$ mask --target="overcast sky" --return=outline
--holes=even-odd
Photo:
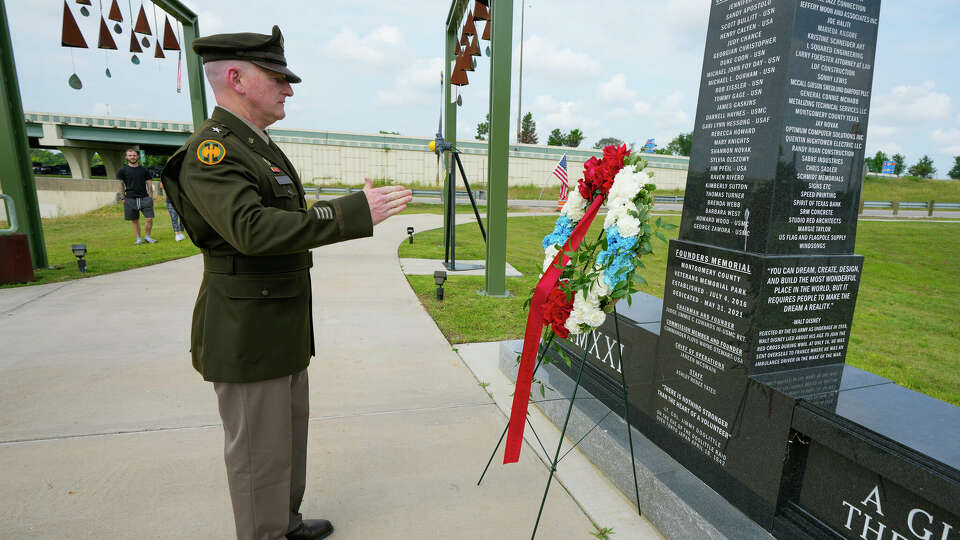
[[[639,144],[652,137],[662,146],[679,133],[692,131],[707,27],[709,0],[526,0],[523,46],[523,110],[533,112],[542,144],[551,130],[579,128],[586,134],[585,147],[608,135]],[[275,127],[361,132],[394,131],[407,135],[430,136],[435,132],[441,103],[440,80],[443,26],[451,0],[386,1],[382,0],[185,0],[198,15],[201,34],[246,31],[268,33],[274,23],[284,31],[287,62],[303,79],[287,108],[287,117]],[[958,67],[960,4],[957,0],[884,0],[882,5],[867,152],[904,153],[911,165],[924,153],[933,157],[939,177],[945,177],[960,149],[960,71]],[[60,48],[63,0],[6,0],[25,110],[190,121],[188,93],[176,94],[176,52],[159,61],[145,53],[139,66],[130,63],[128,21],[117,39],[121,51]],[[489,60],[483,56],[464,91],[458,127],[461,138],[472,137],[488,108]],[[516,0],[511,130],[515,131],[518,85],[521,2]],[[99,8],[95,0],[90,17],[82,17],[74,0],[67,0],[89,44],[96,45]],[[71,89],[66,81],[75,70],[85,84],[81,91]],[[119,0],[126,19],[129,1],[137,11],[141,0]],[[143,0],[153,26],[152,4]],[[114,77],[104,77],[108,65]],[[111,0],[102,0],[107,12]]]

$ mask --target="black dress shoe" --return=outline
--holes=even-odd
[[[315,540],[328,537],[334,530],[330,521],[323,519],[317,520],[304,520],[298,528],[286,534],[287,540]]]

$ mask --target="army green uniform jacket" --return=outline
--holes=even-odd
[[[306,368],[315,353],[309,268],[313,265],[309,249],[326,244],[372,235],[373,227],[365,195],[359,193],[307,207],[301,182],[292,164],[274,142],[267,143],[243,121],[220,107],[169,160],[160,176],[169,201],[172,201],[192,241],[204,252],[204,273],[193,314],[191,345],[193,364],[206,380],[217,382],[251,382],[286,376]]]

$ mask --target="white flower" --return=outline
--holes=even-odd
[[[605,319],[606,315],[599,306],[599,300],[596,294],[592,292],[588,295],[578,294],[574,299],[573,308],[568,322],[572,319],[578,324],[585,324],[593,328],[599,327]],[[566,327],[570,330],[570,325]]]
[[[639,234],[642,224],[637,218],[628,215],[617,221],[617,225],[620,235],[626,238],[631,237],[635,237]]]
[[[587,314],[585,321],[588,325],[594,328],[600,327],[606,319],[606,314],[602,310],[598,309],[592,311]]]
[[[549,268],[559,251],[555,246],[548,246],[545,250],[545,258],[542,267],[542,272],[545,273]]]
[[[623,200],[628,201],[632,200],[644,185],[644,178],[642,173],[636,173],[632,167],[624,167],[617,175],[611,188],[608,200],[612,200],[616,201]]]
[[[610,204],[608,207],[608,211],[603,226],[605,230],[616,224],[621,219],[629,216],[628,212],[631,207],[620,204]]]
[[[568,329],[571,334],[575,335],[579,335],[581,332],[579,327],[580,323],[579,321],[575,319],[574,314],[573,316],[572,312],[570,316],[565,323],[565,327]]]
[[[586,209],[586,202],[580,194],[575,185],[569,192],[567,201],[561,210],[561,214],[565,215],[572,221],[576,223],[584,216]]]
[[[593,284],[591,291],[591,294],[595,294],[598,298],[607,296],[611,293],[611,289],[606,284],[603,278],[603,273],[601,272],[597,279]]]

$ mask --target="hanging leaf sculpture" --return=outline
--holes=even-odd
[[[140,10],[134,27],[134,31],[139,34],[152,35],[152,33],[143,5],[141,4]],[[145,43],[145,46],[149,46],[149,43]]]
[[[100,31],[99,33],[98,48],[105,49],[117,50],[118,48],[106,24],[105,20],[101,17]]]
[[[68,3],[64,0],[64,6],[62,32],[62,46],[66,47],[89,48],[77,23],[70,10]]]
[[[170,23],[169,17],[165,17],[165,22],[163,40],[163,49],[168,50],[181,50],[175,33]]]
[[[137,41],[136,36],[131,33],[130,48],[130,52],[135,53],[141,53],[144,51],[141,47],[139,42]]]
[[[108,19],[118,22],[123,22],[123,17],[117,0],[113,0],[108,16]]]

